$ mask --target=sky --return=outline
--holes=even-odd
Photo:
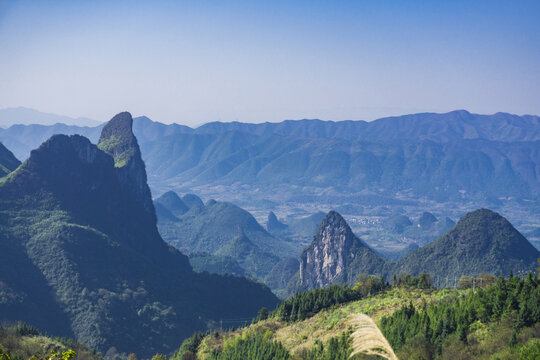
[[[120,111],[129,110],[134,116],[145,115],[156,121],[194,126],[211,121],[274,122],[287,119],[318,118],[326,120],[372,120],[379,117],[420,112],[443,112],[460,109],[487,114],[503,111],[518,114],[540,114],[540,1],[317,1],[205,1],[22,1],[0,0],[0,108],[24,106],[46,112],[105,121]]]

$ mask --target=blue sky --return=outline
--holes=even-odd
[[[119,111],[127,110],[136,115],[146,115],[157,121],[194,125],[215,120],[257,122],[305,118],[370,120],[382,116],[427,111],[443,112],[458,109],[481,113],[509,112],[519,114],[540,114],[540,1],[203,1],[0,1],[0,108],[22,106],[75,117],[84,116],[104,121]]]

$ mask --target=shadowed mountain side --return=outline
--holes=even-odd
[[[194,195],[185,195],[181,200],[191,207],[188,211],[173,218],[165,212],[158,212],[159,220],[158,226],[161,234],[166,241],[186,253],[204,253],[234,259],[245,271],[247,275],[263,280],[271,270],[282,258],[294,256],[301,251],[300,245],[280,239],[266,232],[250,213],[231,203],[210,201],[205,206],[200,199]],[[163,196],[169,199],[179,199],[178,195],[167,193],[156,200],[156,204],[166,207]],[[215,271],[210,268],[204,269],[204,263],[199,263],[199,270]],[[213,262],[218,260],[207,257],[210,266]],[[177,202],[170,201],[167,205],[174,207]]]
[[[107,144],[105,153],[83,136],[56,135],[34,150],[27,161],[0,181],[0,308],[1,320],[9,321],[26,320],[50,333],[74,336],[79,340],[104,353],[114,345],[120,352],[134,352],[143,357],[149,357],[157,352],[170,353],[181,339],[198,330],[204,330],[224,317],[233,318],[253,316],[261,306],[273,307],[278,301],[268,288],[242,278],[193,273],[186,256],[164,242],[157,231],[154,209],[146,183],[144,167],[130,127],[131,115],[122,112],[105,132],[100,145]]]
[[[13,154],[10,150],[5,147],[1,142],[0,145],[0,178],[6,175],[17,168],[21,163]]]

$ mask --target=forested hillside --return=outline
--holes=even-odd
[[[272,313],[262,309],[251,325],[240,329],[206,334],[197,334],[185,341],[172,358],[179,359],[346,359],[354,353],[353,359],[380,358],[373,355],[380,354],[381,358],[392,359],[536,359],[540,354],[539,326],[540,320],[540,286],[536,277],[530,274],[524,278],[512,276],[508,278],[483,277],[482,286],[474,286],[464,278],[459,289],[433,289],[428,275],[418,277],[404,276],[393,286],[384,283],[380,278],[364,275],[358,278],[353,287],[337,286],[300,293],[283,303]]]
[[[105,126],[98,147],[82,136],[55,135],[33,152],[27,161],[0,181],[0,312],[2,321],[25,321],[50,334],[73,337],[104,354],[113,347],[119,352],[134,353],[145,358],[158,352],[169,353],[179,340],[198,330],[205,330],[223,318],[239,318],[251,316],[262,306],[274,307],[278,300],[265,286],[242,278],[194,273],[186,256],[164,242],[158,232],[155,213],[137,141],[131,130],[132,119],[130,113],[120,113]]]

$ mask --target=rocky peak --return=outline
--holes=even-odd
[[[147,184],[147,177],[139,146],[136,138],[132,130],[133,120],[130,112],[123,112],[114,116],[103,128],[98,145],[99,149],[111,155],[114,159],[117,176],[123,189],[127,192],[128,197],[132,198],[141,203],[148,214],[156,223],[156,217],[151,195],[150,190]]]
[[[98,145],[100,149],[113,156],[116,167],[124,167],[132,160],[136,160],[136,152],[140,152],[137,141],[132,131],[133,118],[129,112],[123,112],[114,116],[104,127],[101,134]]]
[[[355,254],[350,252],[358,240],[354,235],[346,222],[340,214],[334,211],[330,211],[322,221],[311,245],[302,253],[300,263],[300,281],[301,285],[308,288],[321,287],[327,286],[338,276],[343,273],[348,262],[349,258],[354,258]]]
[[[382,274],[386,261],[376,254],[358,238],[354,234],[344,218],[338,212],[330,211],[323,219],[313,240],[311,245],[303,251],[300,260],[300,269],[299,276],[301,289],[309,289],[328,286],[332,283],[347,283],[352,284],[358,275],[362,273],[377,274]]]

